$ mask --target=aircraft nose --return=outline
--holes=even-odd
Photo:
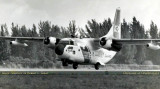
[[[58,44],[55,49],[55,53],[58,55],[62,55],[64,51],[65,46],[62,44]]]

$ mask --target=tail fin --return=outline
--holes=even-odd
[[[106,35],[103,37],[112,38],[121,39],[121,30],[120,17],[120,8],[117,8],[116,11],[114,19],[114,21],[111,28],[107,34],[108,35]]]

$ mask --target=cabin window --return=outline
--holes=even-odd
[[[73,51],[73,54],[75,54],[75,51]]]

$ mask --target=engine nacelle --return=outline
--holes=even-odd
[[[122,44],[118,43],[115,41],[111,39],[106,39],[108,38],[104,37],[102,38],[101,38],[99,43],[100,45],[101,46],[106,49],[110,50],[117,51],[117,52],[121,50],[122,46]]]
[[[54,37],[46,37],[44,40],[44,44],[48,46],[50,48],[55,48],[55,47],[58,43],[60,40]]]
[[[146,48],[149,48],[153,50],[159,50],[160,48],[160,46],[158,45],[156,45],[152,43],[148,43],[146,46],[148,47]]]
[[[28,46],[26,43],[22,43],[17,41],[10,41],[10,45],[21,46],[25,47]]]
[[[112,46],[112,39],[107,39],[105,37],[101,38],[101,39],[99,43],[101,47],[102,45],[103,48],[110,49]]]

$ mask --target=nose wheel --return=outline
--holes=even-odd
[[[98,70],[100,66],[100,63],[96,63],[95,65],[95,69]]]
[[[77,69],[78,67],[78,63],[73,63],[73,69]]]

